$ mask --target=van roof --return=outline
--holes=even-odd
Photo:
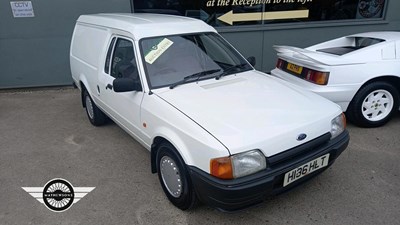
[[[187,33],[210,32],[216,32],[215,29],[200,20],[186,17],[160,14],[140,13],[117,13],[113,14],[102,14],[82,15],[78,18],[77,23],[84,23],[102,26],[126,31],[132,34],[135,40],[138,40],[142,38],[149,37],[178,34]]]

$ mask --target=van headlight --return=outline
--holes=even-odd
[[[230,179],[237,178],[252,174],[257,172],[266,168],[266,160],[264,154],[259,150],[253,150],[242,153],[236,154],[231,156],[211,159],[210,164],[210,171],[213,176],[223,179]]]
[[[346,126],[346,119],[344,113],[343,113],[335,117],[331,122],[331,132],[330,130],[331,135],[331,139],[335,138],[336,137],[342,133],[345,130]]]

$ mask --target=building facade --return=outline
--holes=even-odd
[[[3,69],[0,75],[0,89],[11,88],[68,85],[72,84],[69,66],[69,48],[74,24],[79,15],[84,14],[121,12],[160,13],[198,18],[214,27],[246,57],[256,56],[256,68],[262,71],[267,72],[274,68],[277,53],[273,50],[272,45],[288,45],[300,47],[305,47],[323,41],[350,34],[369,31],[400,31],[400,1],[392,0],[116,0],[104,1],[86,0],[82,1],[74,0],[64,1],[32,0],[30,1],[1,1],[0,6],[0,64]]]

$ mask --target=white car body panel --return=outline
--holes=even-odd
[[[100,14],[88,16],[82,16],[78,19],[71,45],[70,57],[72,77],[76,85],[81,89],[84,85],[98,107],[145,147],[150,150],[155,139],[161,137],[169,141],[178,151],[187,165],[193,165],[208,173],[210,168],[210,159],[226,156],[254,149],[260,149],[268,157],[299,145],[331,131],[331,120],[342,113],[338,106],[316,95],[281,80],[253,70],[235,75],[229,75],[218,80],[212,79],[180,85],[172,90],[167,87],[150,90],[139,49],[139,41],[147,37],[187,33],[208,32],[216,32],[215,29],[198,20],[164,15],[140,14],[140,18],[134,14]],[[106,93],[105,85],[113,80],[110,76],[106,77],[103,71],[106,54],[112,36],[122,36],[132,41],[135,51],[138,68],[143,88],[143,92]],[[80,27],[90,30],[92,40],[77,44],[75,39],[84,34]],[[307,139],[299,141],[295,139],[302,133],[307,133]]]
[[[196,83],[191,83],[172,90],[166,90],[155,93],[198,123],[228,147],[231,154],[235,154],[254,149],[261,149],[267,158],[299,144],[295,137],[301,133],[307,133],[306,142],[330,131],[330,125],[327,121],[340,113],[339,107],[329,103],[322,98],[310,93],[290,88],[284,83],[277,79],[255,71],[249,71],[232,76],[225,77],[219,81],[212,80]],[[313,110],[318,104],[319,110]],[[291,110],[287,110],[289,105]]]
[[[278,53],[278,57],[294,64],[316,70],[330,73],[329,80],[327,85],[318,85],[302,79],[276,68],[271,71],[271,74],[306,89],[316,93],[340,105],[343,111],[347,110],[348,106],[355,95],[362,85],[375,78],[389,76],[400,77],[400,32],[371,32],[352,35],[317,44],[304,49],[286,46],[274,46]],[[385,41],[366,47],[351,52],[343,55],[335,55],[317,51],[316,50],[334,47],[351,45],[351,38],[347,37],[368,37],[382,39]]]

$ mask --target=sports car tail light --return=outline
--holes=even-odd
[[[309,69],[305,70],[307,71],[305,78],[307,80],[314,83],[321,85],[326,85],[328,81],[329,76],[329,72],[322,72]]]
[[[276,65],[277,68],[282,69],[284,64],[284,60],[283,60],[279,58],[278,59]]]

